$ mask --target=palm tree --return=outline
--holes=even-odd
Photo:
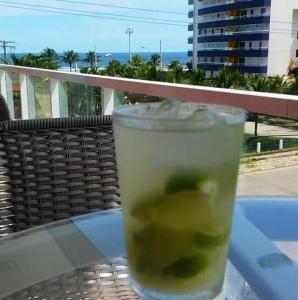
[[[269,77],[268,76],[269,84],[269,91],[273,93],[286,93],[286,92],[288,88],[288,84],[285,78],[285,76],[281,76],[277,75],[279,76]]]
[[[86,56],[84,60],[84,61],[88,62],[90,64],[90,68],[92,69],[95,68],[97,60],[98,61],[100,57],[98,54],[97,56],[95,51],[93,51],[89,50],[87,54],[86,52]]]
[[[161,60],[161,58],[159,54],[157,53],[153,53],[155,54],[152,54],[150,59],[149,62],[150,64],[156,67],[160,64]]]
[[[59,64],[58,63],[59,57],[55,50],[50,48],[45,48],[41,53],[40,55],[36,57],[36,67],[47,69],[51,69],[55,70],[59,68]]]
[[[113,60],[109,62],[107,67],[106,68],[107,74],[110,76],[118,76],[122,75],[123,70],[123,66],[122,65],[118,60]]]
[[[68,64],[69,64],[70,70],[71,72],[72,70],[72,65],[78,61],[79,59],[79,55],[78,53],[73,51],[74,50],[69,50],[64,52],[62,58],[61,56],[62,61]]]
[[[177,60],[173,60],[175,61],[171,61],[168,67],[169,70],[173,73],[174,77],[174,82],[176,83],[181,82],[183,73],[183,68],[179,61]]]
[[[205,70],[203,69],[197,68],[199,69],[196,69],[191,72],[191,76],[190,79],[192,84],[194,85],[198,85],[204,81],[205,79]]]
[[[298,77],[296,77],[292,79],[288,89],[287,93],[294,95],[298,95]]]
[[[244,81],[244,77],[240,73],[229,68],[224,67],[219,71],[218,75],[214,76],[211,80],[213,86],[221,88],[230,88],[237,87],[242,85]]]
[[[59,58],[59,57],[55,50],[47,47],[48,48],[46,48],[41,52],[41,56],[46,57],[53,61],[58,60]]]
[[[136,68],[139,67],[144,64],[144,59],[139,55],[133,55],[130,62],[130,65]]]
[[[267,77],[257,74],[251,74],[248,78],[246,84],[246,88],[251,91],[255,91],[268,92],[270,91],[270,81]]]
[[[193,65],[192,61],[190,61],[186,63],[186,67],[187,67],[189,73],[191,74],[193,71]]]

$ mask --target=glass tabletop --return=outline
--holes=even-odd
[[[0,240],[0,300],[32,299],[55,300],[65,300],[82,299],[86,300],[107,299],[139,299],[129,286],[129,278],[124,245],[122,221],[122,215],[120,210],[109,210],[85,215],[20,232],[8,235]],[[237,297],[244,291],[251,293],[250,299],[257,299],[235,268],[228,262],[226,277],[225,291],[216,299],[242,299]]]

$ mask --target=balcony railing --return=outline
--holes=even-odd
[[[232,1],[227,1],[223,3],[222,2],[218,3],[213,3],[210,5],[201,5],[198,11],[198,14],[201,15],[219,12],[234,10],[238,10],[257,7],[269,7],[271,4],[271,0],[236,0]]]
[[[201,18],[200,22],[206,22],[223,21],[228,20],[243,19],[257,17],[261,17],[270,16],[270,14],[269,13],[266,13],[262,14],[247,15],[239,16],[224,16],[220,17],[214,16],[205,16]]]
[[[88,114],[94,113],[111,114],[114,106],[119,101],[119,97],[123,99],[128,95],[136,100],[140,99],[141,95],[149,100],[153,97],[177,99],[183,101],[191,101],[222,104],[238,106],[252,112],[293,119],[298,119],[298,96],[254,92],[198,86],[157,82],[81,74],[13,66],[7,65],[0,65],[0,74],[1,92],[7,100],[11,112],[14,117],[19,113],[19,118],[26,119],[40,117],[50,117],[54,118],[76,114],[75,107],[79,104],[86,108],[83,113]],[[87,110],[91,104],[98,107],[97,111]],[[21,112],[15,111],[18,100]],[[126,96],[122,95],[126,92]]]
[[[232,35],[247,34],[265,33],[269,33],[269,30],[267,29],[255,29],[257,30],[253,30],[233,31],[228,31],[221,33],[222,32],[211,34],[213,33],[205,34],[200,35],[203,37],[215,36],[219,36],[228,35],[228,36]]]

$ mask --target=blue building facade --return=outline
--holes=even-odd
[[[270,21],[271,0],[189,0],[189,4],[192,5],[192,10],[188,13],[192,21],[189,26],[189,31],[193,34],[189,37],[188,42],[193,48],[187,53],[193,62],[194,67],[204,68],[208,76],[217,72],[223,67],[227,67],[247,74],[254,73],[267,74]]]

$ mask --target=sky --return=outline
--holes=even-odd
[[[0,2],[0,40],[16,41],[16,53],[31,52],[36,53],[47,47],[55,49],[58,53],[71,49],[81,53],[96,48],[98,53],[128,52],[128,36],[125,32],[127,27],[134,28],[131,37],[131,46],[132,52],[158,52],[160,39],[162,43],[162,50],[165,52],[188,51],[187,38],[189,34],[187,30],[188,19],[187,15],[189,8],[187,0],[79,0],[9,0]],[[57,8],[55,10],[76,14],[91,14],[96,17],[62,14],[50,12],[26,10],[24,8],[54,10],[42,6]],[[91,4],[122,6],[151,10],[164,11],[168,13],[153,11],[131,10],[117,7],[96,6]],[[131,17],[138,17],[139,22],[135,22]],[[156,23],[170,23],[175,25],[158,24]]]

